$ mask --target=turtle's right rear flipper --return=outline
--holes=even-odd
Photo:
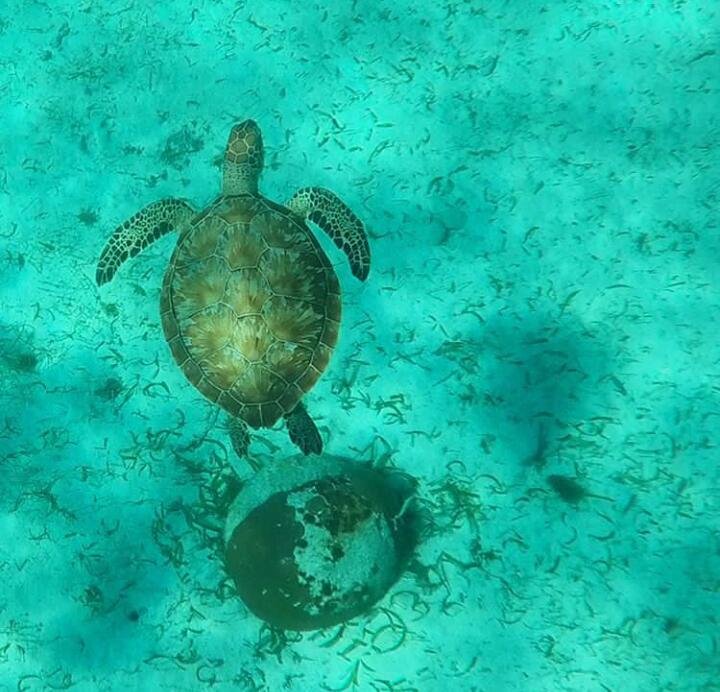
[[[177,199],[164,199],[149,205],[115,229],[101,253],[96,272],[96,282],[100,286],[110,281],[123,262],[136,255],[155,240],[173,230],[180,230],[196,213],[185,201]]]
[[[304,455],[321,453],[323,445],[321,436],[314,422],[301,402],[289,413],[285,417],[290,438],[293,443],[298,446]]]

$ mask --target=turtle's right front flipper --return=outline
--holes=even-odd
[[[185,201],[177,199],[164,199],[149,205],[115,229],[105,246],[99,259],[96,274],[96,282],[100,286],[110,281],[122,263],[137,254],[155,240],[173,230],[180,230],[196,213]]]
[[[340,198],[329,190],[318,187],[305,187],[298,190],[287,203],[288,208],[302,217],[315,223],[327,233],[338,248],[342,250],[348,257],[353,275],[362,281],[367,278],[370,267],[370,250],[366,233],[362,222]]]

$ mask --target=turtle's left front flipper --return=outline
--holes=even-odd
[[[314,222],[328,234],[333,241],[348,257],[353,275],[364,281],[368,276],[370,265],[370,253],[368,241],[363,224],[344,202],[329,190],[318,187],[306,187],[297,191],[287,204],[288,208],[302,217]]]
[[[122,263],[135,255],[160,237],[173,230],[180,230],[196,213],[187,202],[177,199],[164,199],[149,205],[115,229],[101,253],[96,272],[96,282],[100,286],[110,281]]]

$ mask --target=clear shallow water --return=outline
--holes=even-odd
[[[0,306],[0,452],[0,689],[214,689],[507,690],[718,690],[720,592],[718,422],[718,153],[718,17],[709,3],[699,2],[647,3],[373,3],[298,9],[287,3],[169,3],[157,12],[140,5],[7,3],[0,12]],[[179,195],[202,207],[218,193],[223,146],[231,124],[249,116],[261,123],[267,148],[262,192],[281,202],[302,185],[323,185],[339,193],[367,223],[374,261],[367,283],[355,282],[342,255],[321,237],[345,291],[341,341],[325,376],[307,398],[330,453],[394,464],[416,476],[440,528],[418,551],[417,562],[374,611],[338,630],[275,639],[226,590],[212,534],[199,523],[216,509],[219,489],[232,475],[225,460],[228,438],[213,407],[188,385],[170,357],[158,320],[159,290],[175,238],[165,237],[125,266],[110,286],[95,288],[96,259],[112,228],[151,200]],[[253,453],[267,462],[295,452],[282,430],[255,435]],[[588,495],[577,499],[563,477],[580,483]]]

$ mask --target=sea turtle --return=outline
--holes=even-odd
[[[224,155],[222,192],[205,210],[197,212],[184,200],[174,198],[157,201],[142,209],[114,231],[100,255],[96,276],[98,286],[110,281],[122,263],[171,230],[180,233],[164,278],[160,307],[163,330],[173,356],[190,382],[206,397],[231,414],[230,428],[237,453],[246,457],[249,440],[248,427],[271,427],[284,416],[290,437],[304,454],[322,452],[322,439],[301,400],[325,370],[338,337],[341,309],[340,285],[332,265],[305,221],[310,220],[320,227],[347,256],[353,275],[362,281],[368,277],[370,257],[369,246],[362,222],[332,191],[317,187],[300,188],[284,206],[265,198],[257,189],[264,162],[261,130],[253,120],[247,120],[232,127]]]

